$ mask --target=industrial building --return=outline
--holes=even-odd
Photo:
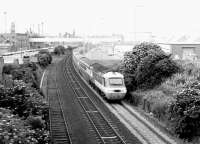
[[[177,39],[169,40],[166,42],[157,42],[157,44],[161,46],[164,51],[169,54],[172,54],[173,59],[188,60],[194,61],[195,60],[199,60],[200,58],[200,39],[198,37],[194,38],[196,37],[184,36],[186,35],[182,36]]]

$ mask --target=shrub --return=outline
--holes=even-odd
[[[48,106],[43,97],[39,93],[36,89],[29,87],[22,81],[14,81],[14,87],[9,89],[2,87],[0,87],[0,106],[5,108],[12,109],[14,114],[17,114],[26,118],[30,116],[31,115],[40,115],[43,119],[47,119],[48,115]]]
[[[31,116],[27,118],[27,124],[28,122],[29,126],[30,124],[33,129],[38,129],[36,128],[40,129],[44,128],[44,120],[41,120],[43,119],[39,116],[35,117]]]
[[[130,90],[135,89],[142,88],[146,89],[148,88],[152,88],[164,81],[164,80],[180,70],[179,66],[170,58],[170,55],[166,55],[161,49],[158,45],[150,43],[141,43],[140,45],[136,45],[133,50],[132,52],[125,53],[122,68],[122,70],[125,76],[125,81],[127,88],[134,87]]]
[[[38,58],[37,56],[38,62],[40,66],[45,68],[46,67],[51,63],[49,57],[49,55],[45,53],[43,54],[38,54]]]
[[[131,100],[129,101],[135,106],[143,105],[142,104],[142,100],[144,96],[144,94],[140,91],[133,91],[135,92],[130,92],[130,97],[132,97],[127,100]]]
[[[55,46],[54,53],[57,55],[61,55],[65,54],[65,47],[60,45],[56,47]]]
[[[152,43],[148,43],[144,42],[144,43],[139,44],[135,46],[131,52],[129,52],[125,53],[124,58],[124,67],[127,72],[131,73],[135,72],[136,69],[138,65],[144,57],[148,56],[148,53],[150,50],[161,51],[161,47],[157,45]]]
[[[36,73],[37,67],[35,63],[31,62],[29,63],[23,64],[19,66],[19,67],[15,69],[11,72],[12,74],[13,81],[14,80],[22,80],[26,83],[28,83],[33,87],[38,88],[37,80],[38,80]]]
[[[3,144],[12,143],[17,144],[21,143],[22,144],[29,144],[27,143],[36,144],[40,144],[49,143],[50,141],[49,137],[49,133],[47,130],[43,129],[31,129],[30,125],[28,125],[21,119],[17,116],[12,114],[10,110],[2,108],[0,108],[0,143]]]
[[[0,85],[0,106],[4,108],[0,108],[0,143],[18,143],[25,144],[29,143],[34,144],[41,144],[50,142],[49,136],[48,125],[48,107],[47,103],[43,97],[36,89],[25,83],[21,80],[14,80],[14,87],[6,88],[2,85]],[[20,66],[25,69],[23,70],[28,72],[27,69],[31,71],[36,69],[35,64],[28,64]],[[21,74],[18,74],[17,78],[21,78]],[[19,73],[22,72],[19,68]]]
[[[176,97],[176,101],[170,106],[170,110],[169,111],[170,115],[169,120],[173,123],[174,131],[180,138],[189,139],[187,140],[192,140],[193,137],[199,135],[200,125],[200,91],[197,89],[195,89],[200,87],[198,86],[197,88],[197,84],[195,84],[191,86],[193,87],[188,87],[177,93]]]
[[[6,64],[3,66],[2,73],[3,74],[11,74],[12,71],[17,68],[17,66],[12,64]]]
[[[40,50],[37,57],[38,61],[41,66],[48,66],[46,65],[51,64],[52,60],[52,57],[49,51],[44,49]]]
[[[130,102],[134,105],[140,107],[147,112],[150,113],[150,112],[153,113],[154,116],[160,120],[164,120],[165,121],[168,116],[167,110],[168,110],[170,104],[174,101],[173,97],[166,95],[163,91],[155,89],[151,90],[144,91],[142,90],[137,90],[133,92],[129,93],[131,94],[131,98],[129,98]]]

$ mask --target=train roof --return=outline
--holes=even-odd
[[[107,70],[108,70],[108,67],[104,66],[101,64],[94,62],[96,63],[91,64],[91,67],[93,67],[93,70],[97,72],[102,72],[102,73]]]
[[[125,77],[120,73],[116,72],[108,72],[104,74],[103,77],[108,78],[113,77],[115,77],[120,78],[118,77],[122,78]]]
[[[104,73],[104,71],[108,70],[109,68],[99,63],[94,60],[91,60],[85,57],[82,57],[79,59],[89,66],[91,66],[92,67],[94,71]]]
[[[91,64],[95,63],[86,57],[82,57],[79,59],[89,65],[93,65]]]

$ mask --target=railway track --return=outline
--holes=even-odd
[[[152,125],[146,120],[142,117],[128,105],[126,103],[122,102],[121,104],[114,104],[110,106],[108,106],[113,113],[115,113],[120,120],[121,121],[136,135],[137,133],[137,137],[145,144],[176,144],[176,141],[175,141],[168,136]]]
[[[95,105],[92,99],[91,100],[87,93],[81,85],[78,80],[73,70],[72,69],[72,60],[71,55],[63,62],[69,66],[67,67],[63,67],[63,73],[65,74],[65,78],[67,82],[68,80],[69,85],[74,92],[80,104],[90,123],[90,124],[93,128],[93,129],[97,136],[98,142],[104,144],[125,144],[127,143],[116,131],[114,127],[110,121],[106,119],[106,118],[102,113],[99,108]]]
[[[76,107],[80,107],[83,115],[83,119],[85,119],[85,124],[89,130],[88,136],[96,141],[91,143],[108,144],[125,144],[129,143],[140,144],[175,144],[176,142],[171,139],[157,129],[152,127],[133,111],[132,111],[130,107],[124,104],[123,102],[118,104],[110,104],[106,102],[100,97],[94,96],[94,90],[92,95],[90,91],[83,83],[80,78],[75,71],[72,61],[71,54],[69,53],[66,58],[60,64],[59,71],[63,73],[59,77],[59,83],[61,80],[62,87],[57,86],[58,81],[56,76],[52,75],[48,78],[49,86],[49,91],[54,91],[53,96],[49,97],[49,101],[51,109],[50,112],[50,119],[51,135],[53,139],[53,143],[73,143],[77,143],[77,135],[81,134],[72,134],[73,125],[77,123],[72,121],[68,123],[72,126],[69,126],[65,119],[64,113],[68,116],[69,113],[63,112],[62,105],[63,99],[65,99],[63,93],[70,91],[68,96],[74,99],[77,103]],[[121,128],[128,127],[124,129],[118,129]],[[65,88],[68,90],[61,90]],[[56,67],[55,70],[59,70]],[[112,115],[114,115],[114,119]],[[116,117],[118,118],[116,121]],[[65,83],[65,85],[62,84]]]
[[[157,128],[149,122],[142,117],[129,105],[128,105],[125,103],[124,102],[116,104],[110,104],[108,103],[104,100],[96,93],[99,97],[99,99],[115,116],[119,118],[120,122],[122,122],[129,130],[134,135],[139,139],[141,143],[146,144],[176,144],[177,142],[169,136],[164,133]]]
[[[50,110],[49,109],[50,125],[50,132],[52,140],[51,143],[54,144],[72,144],[72,142],[71,137],[69,132],[67,123],[65,119],[61,102],[60,95],[60,91],[57,85],[57,80],[55,72],[55,70],[51,70],[49,75],[48,76],[48,98]]]

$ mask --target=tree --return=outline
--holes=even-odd
[[[56,47],[55,46],[54,53],[57,55],[64,55],[65,53],[65,47],[60,45]]]
[[[147,43],[145,42],[135,46],[131,52],[129,52],[125,53],[121,69],[125,77],[125,81],[126,85],[130,91],[131,90],[141,88],[151,88],[155,86],[160,84],[165,78],[169,77],[173,74],[177,72],[179,70],[179,66],[170,58],[170,55],[165,54],[162,50],[160,46],[157,45],[152,43]]]
[[[39,51],[38,55],[41,55],[46,54],[48,58],[47,59],[49,64],[51,64],[52,60],[52,57],[49,51],[50,50],[43,49]]]
[[[50,65],[52,61],[52,57],[49,51],[48,50],[44,50],[44,49],[40,51],[39,52],[37,56],[37,59],[40,66],[45,67],[49,65],[49,63]]]

